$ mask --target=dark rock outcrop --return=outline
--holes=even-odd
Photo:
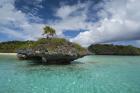
[[[37,44],[33,47],[26,49],[22,49],[18,51],[18,55],[17,55],[19,59],[24,59],[35,60],[33,59],[37,60],[36,59],[42,60],[43,63],[57,63],[55,64],[59,63],[57,64],[62,63],[70,63],[70,62],[89,54],[88,50],[77,45],[78,44],[72,43],[71,42],[64,40],[66,41],[64,41],[60,43],[59,41],[59,43],[48,41],[50,42],[46,42],[46,41],[42,43]]]

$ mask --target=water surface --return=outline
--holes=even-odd
[[[0,93],[140,93],[140,56],[88,56],[81,59],[77,60],[78,62],[73,63],[69,65],[43,65],[35,64],[29,61],[21,61],[17,60],[15,56],[0,56]]]

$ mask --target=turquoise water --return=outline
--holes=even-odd
[[[17,57],[11,56],[0,56],[0,93],[140,93],[140,56],[88,56],[78,60],[78,62],[70,64],[71,65],[38,65],[28,61],[20,61],[15,58]]]

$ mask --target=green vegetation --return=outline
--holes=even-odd
[[[61,46],[69,46],[70,47],[71,46],[75,48],[79,51],[85,51],[85,48],[82,47],[78,44],[69,42],[69,41],[63,38],[52,38],[50,39],[42,38],[37,41],[33,43],[31,47],[35,47],[39,45],[43,45],[42,47],[44,47],[44,45],[42,44],[45,44],[47,49],[49,50],[53,50],[58,47]]]
[[[45,26],[43,29],[44,31],[43,35],[47,36],[45,37],[47,38],[42,38],[36,41],[14,41],[4,42],[0,43],[0,52],[5,53],[11,53],[16,52],[20,49],[31,49],[33,48],[42,49],[42,48],[47,50],[51,50],[51,51],[56,49],[57,47],[66,46],[69,48],[73,47],[77,49],[78,51],[82,51],[81,52],[86,50],[86,49],[75,43],[72,43],[67,40],[63,38],[54,38],[54,36],[56,33],[55,29],[53,29],[53,28],[49,26]]]
[[[44,44],[48,42],[50,43],[59,44],[64,44],[62,43],[67,42],[67,40],[62,38],[54,38],[50,39],[42,38],[40,39],[34,43],[37,44]]]
[[[24,49],[37,47],[39,48],[44,47],[48,50],[53,50],[59,46],[71,46],[75,48],[79,51],[83,51],[86,49],[84,48],[79,45],[75,43],[72,43],[67,40],[63,38],[52,38],[50,39],[42,38],[36,41],[16,41],[2,42],[0,44],[0,52],[3,53],[14,53],[18,51],[20,49]],[[45,47],[44,45],[45,43]]]
[[[28,48],[35,42],[31,41],[9,41],[7,42],[1,42],[0,45],[0,52],[3,53],[14,53],[19,49],[24,48]]]
[[[48,50],[53,50],[58,46],[60,46],[66,44],[67,40],[66,40],[62,38],[53,38],[49,39],[45,38],[42,38],[38,40],[31,45],[32,48],[38,47],[40,50],[41,46],[42,48],[46,48]]]
[[[85,48],[81,47],[82,46],[76,43],[73,43],[74,47],[78,50],[81,51],[85,51]]]
[[[53,28],[49,26],[45,26],[43,30],[44,30],[43,36],[44,34],[46,37],[47,38],[53,37],[56,33],[55,29],[53,29]]]
[[[140,55],[140,48],[137,48],[130,45],[126,46],[119,45],[115,45],[109,44],[111,45],[107,44],[95,44],[97,45],[92,45],[88,47],[89,51],[90,51],[98,55]]]

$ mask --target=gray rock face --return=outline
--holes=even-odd
[[[62,63],[70,63],[70,62],[82,57],[88,54],[88,51],[84,51],[83,53],[80,53],[76,48],[68,46],[57,46],[55,49],[51,50],[52,51],[46,49],[46,47],[44,48],[43,46],[45,45],[42,45],[38,46],[36,48],[30,49],[23,49],[18,51],[18,55],[17,55],[19,59],[28,60],[33,60],[38,59],[42,60],[43,63],[57,63],[55,64],[59,63],[57,64]]]
[[[70,63],[70,62],[75,60],[76,59],[80,58],[88,54],[89,54],[88,50],[84,48],[83,48],[79,45],[68,41],[63,39],[58,38],[55,38],[51,39],[41,39],[35,42],[35,46],[34,46],[30,48],[22,49],[18,51],[18,55],[17,55],[19,59],[30,59],[32,60],[37,59],[42,60],[43,63]]]

